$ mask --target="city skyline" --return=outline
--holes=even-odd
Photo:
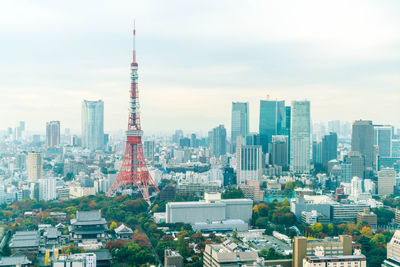
[[[288,101],[308,99],[311,103],[311,118],[313,122],[333,120],[371,120],[377,123],[400,125],[397,113],[398,70],[400,53],[398,36],[392,34],[400,24],[400,20],[397,16],[400,6],[396,1],[390,1],[380,4],[370,1],[356,1],[350,4],[344,1],[338,1],[324,5],[318,1],[306,1],[301,3],[271,3],[255,2],[251,5],[237,1],[225,6],[224,1],[213,6],[206,2],[196,6],[180,1],[174,1],[170,4],[160,2],[158,7],[147,3],[122,1],[118,6],[108,3],[94,6],[93,2],[85,2],[80,10],[74,10],[76,2],[60,5],[45,0],[34,6],[28,2],[6,3],[1,12],[1,23],[4,29],[1,70],[4,75],[0,89],[0,128],[14,127],[18,121],[26,121],[28,131],[43,131],[46,121],[59,120],[64,127],[79,133],[80,104],[83,99],[93,100],[102,99],[105,104],[105,128],[107,132],[124,130],[126,122],[129,61],[133,15],[136,19],[138,36],[137,40],[138,60],[141,64],[140,79],[142,114],[145,134],[172,132],[176,129],[205,133],[216,126],[223,123],[230,130],[230,109],[232,101],[249,102],[250,132],[258,131],[259,101],[268,98]],[[175,11],[176,6],[185,7],[185,14]],[[18,11],[21,15],[16,19],[12,14]],[[244,20],[252,13],[252,20]]]

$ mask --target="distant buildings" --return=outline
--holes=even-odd
[[[54,178],[46,178],[44,179],[39,179],[39,201],[49,201],[53,200],[57,198],[56,185],[56,179]]]
[[[293,101],[291,109],[291,120],[290,143],[290,170],[296,173],[309,173],[311,169],[311,134],[310,111],[310,101]]]
[[[57,147],[60,145],[60,121],[51,121],[46,123],[46,145],[48,148],[52,148]]]
[[[81,113],[82,117],[81,121],[82,125],[82,146],[91,150],[102,150],[104,147],[104,103],[102,100],[94,101],[90,101],[84,100],[82,103],[82,111]]]
[[[33,152],[29,152],[27,158],[28,181],[36,181],[42,178],[43,174],[43,159],[44,157],[42,153]]]
[[[374,127],[371,121],[360,120],[353,123],[352,132],[351,151],[357,151],[364,157],[365,163],[365,168],[372,168],[374,161]]]
[[[209,132],[209,144],[212,155],[218,158],[219,157],[226,154],[227,151],[226,146],[226,130],[224,126],[223,125],[219,125],[219,126],[213,129]],[[190,138],[189,140],[189,147],[190,145]]]
[[[325,168],[327,168],[327,165],[330,160],[337,159],[337,135],[334,131],[328,134],[330,135],[325,135],[322,140],[322,162]]]
[[[234,149],[236,145],[237,137],[245,137],[248,135],[249,131],[249,103],[245,102],[232,102],[232,106],[231,127],[231,143]]]
[[[272,142],[270,145],[269,151],[270,155],[270,164],[278,166],[282,166],[282,168],[286,169],[288,168],[289,160],[288,158],[289,154],[289,143],[288,136],[286,135],[273,135],[272,138]]]

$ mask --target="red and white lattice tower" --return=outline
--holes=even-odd
[[[142,140],[143,131],[141,130],[139,108],[138,85],[137,81],[138,79],[138,65],[136,61],[135,40],[135,28],[134,26],[133,35],[133,61],[131,64],[131,86],[130,91],[129,114],[128,126],[125,152],[123,162],[120,170],[115,181],[114,182],[107,193],[107,197],[114,195],[118,188],[123,188],[135,186],[139,189],[144,199],[149,203],[150,201],[149,190],[149,186],[153,187],[155,191],[159,192],[158,188],[151,176],[149,172],[144,158]]]

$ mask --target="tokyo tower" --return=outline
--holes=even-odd
[[[145,160],[143,152],[142,138],[143,132],[141,128],[140,121],[138,87],[138,65],[136,61],[135,38],[136,32],[134,26],[133,35],[133,60],[131,64],[131,82],[129,106],[129,113],[128,126],[125,151],[123,162],[120,170],[115,181],[114,182],[107,193],[109,197],[115,194],[119,188],[125,188],[135,186],[137,187],[146,201],[150,204],[149,186],[153,187],[155,191],[159,192],[158,188],[151,176],[148,170]]]

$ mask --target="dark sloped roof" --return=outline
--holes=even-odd
[[[95,254],[96,254],[96,261],[98,261],[111,260],[112,258],[111,254],[110,254],[109,250],[105,249],[101,250],[87,251]]]

